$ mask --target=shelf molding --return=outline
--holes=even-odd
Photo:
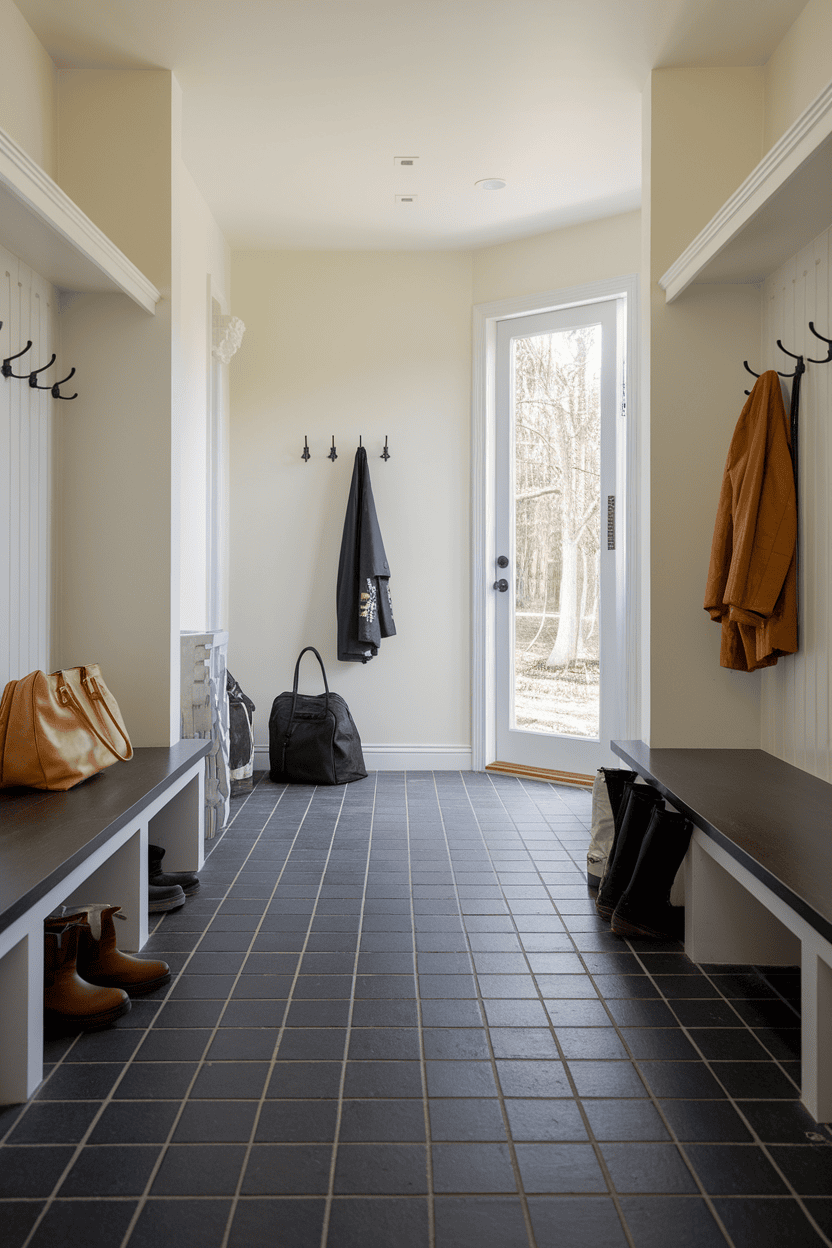
[[[703,274],[714,259],[731,247],[759,214],[792,179],[800,177],[800,172],[832,137],[832,82],[830,82],[769,151],[746,179],[659,280],[659,284],[666,293],[666,302],[672,302],[690,285],[698,280],[707,280]],[[792,252],[771,257],[771,271],[809,239],[796,238]],[[750,271],[744,280],[755,281],[766,275]]]
[[[49,281],[64,290],[121,291],[149,313],[153,313],[162,295],[149,280],[66,194],[50,176],[4,131],[0,129],[0,241]]]

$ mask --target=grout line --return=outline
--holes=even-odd
[[[420,1074],[422,1090],[426,1148],[426,1178],[428,1209],[428,1248],[435,1248],[436,1237],[435,1222],[435,1197],[433,1177],[432,1132],[427,1077],[422,1006],[419,976],[415,903],[413,888],[412,846],[411,841],[410,806],[407,788],[407,772],[404,776],[404,789],[408,866],[408,885],[409,889],[415,988],[419,1050]]]
[[[342,1061],[342,1065],[337,1096],[336,1119],[333,1137],[329,1176],[321,1235],[321,1248],[326,1248],[334,1193],[335,1179],[346,1075],[354,1009],[356,984],[359,962],[365,903],[372,847],[372,841],[376,794],[378,785],[378,772],[373,791],[373,804],[370,819],[370,830],[367,848],[361,901],[358,920],[357,941],[353,964],[352,978]],[[321,887],[326,871],[325,867],[321,877]],[[345,785],[344,800],[348,791]]]
[[[453,887],[463,932],[467,944],[472,976],[488,1048],[492,1075],[495,1085],[517,1192],[520,1201],[530,1248],[537,1248],[537,1244],[511,1129],[493,1047],[487,1016],[476,970],[468,932],[455,875],[444,815],[439,794],[436,789],[437,801],[445,842],[449,866],[453,880]],[[477,818],[477,826],[484,844],[481,829]],[[465,792],[465,780],[461,777],[462,788]]]
[[[281,1042],[286,1029],[286,1022],[293,1000],[294,992],[316,913],[324,878],[343,809],[346,792],[345,787],[333,830],[305,935],[288,995],[285,1008],[263,1084],[240,1171],[232,1198],[225,1230],[220,1248],[227,1248],[229,1238],[237,1207],[242,1194],[242,1189],[266,1096],[274,1071]],[[309,810],[318,791],[316,786],[311,795],[304,816],[293,839],[291,848],[282,867],[261,918],[261,923],[274,897],[286,866],[289,861]]]

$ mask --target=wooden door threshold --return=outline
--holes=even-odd
[[[595,777],[590,775],[537,768],[518,764],[496,761],[486,766],[485,771],[514,776],[526,779],[581,788],[592,788]]]

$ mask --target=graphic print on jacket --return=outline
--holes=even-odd
[[[337,620],[337,656],[340,661],[365,663],[377,654],[382,638],[396,635],[389,584],[390,571],[378,523],[369,472],[366,450],[359,446],[356,455],[345,519],[338,570],[336,598]]]

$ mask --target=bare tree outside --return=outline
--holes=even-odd
[[[596,738],[599,732],[600,418],[601,326],[588,327],[514,339],[513,352],[515,447],[515,726],[526,730]]]

